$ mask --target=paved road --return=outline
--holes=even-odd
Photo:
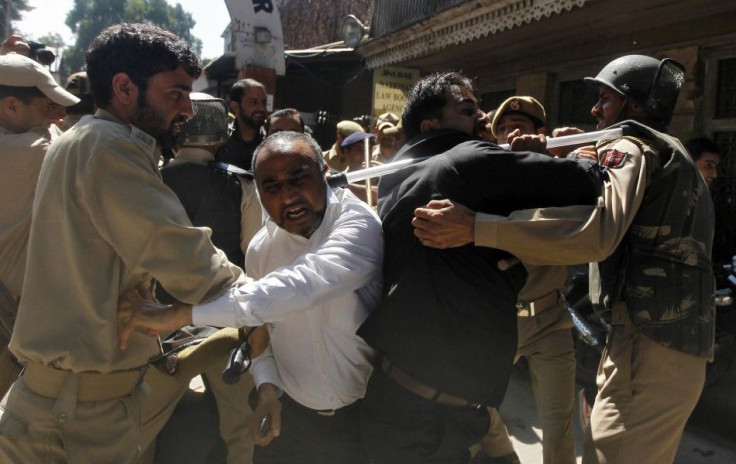
[[[697,421],[693,420],[687,427],[674,464],[736,464],[736,442],[727,439],[728,433],[734,433],[736,415],[724,418],[723,402],[721,398],[726,391],[730,391],[730,396],[736,396],[736,368],[718,384],[718,395],[706,389],[705,401],[701,401],[694,418],[707,417]],[[541,464],[541,433],[531,390],[528,380],[524,374],[516,371],[510,383],[508,392],[500,411],[504,418],[516,450],[523,464]],[[576,411],[575,422],[576,453],[580,464],[582,432]],[[715,419],[718,423],[718,427],[723,427],[723,434],[713,433]],[[721,405],[718,412],[713,409],[717,403]],[[736,413],[736,409],[732,409],[730,413]],[[707,405],[707,411],[703,410]]]
[[[706,389],[685,433],[676,459],[675,464],[736,464],[736,365],[732,367],[718,383]],[[204,394],[201,381],[196,377],[190,385],[190,390],[177,409],[173,418],[177,425],[169,424],[160,437],[156,463],[161,464],[224,464],[223,445],[217,442],[217,413],[213,402]],[[541,464],[541,432],[528,379],[524,371],[515,371],[501,410],[516,450],[523,464]],[[582,439],[582,433],[577,413],[575,417],[576,449],[579,464]]]

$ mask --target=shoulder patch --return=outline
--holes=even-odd
[[[619,168],[624,164],[629,155],[628,153],[624,152],[614,149],[606,149],[601,155],[600,160],[600,164],[610,169],[614,169]]]

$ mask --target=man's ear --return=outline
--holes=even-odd
[[[644,116],[649,113],[644,106],[637,102],[633,100],[629,99],[627,102],[627,111],[629,116],[634,117],[639,117]]]
[[[440,127],[439,119],[435,118],[430,119],[424,119],[420,124],[419,128],[421,133],[425,133],[430,131],[439,129]]]
[[[232,114],[237,115],[238,113],[239,107],[238,102],[234,101],[230,101],[228,105],[229,109]]]
[[[113,98],[115,98],[125,105],[134,105],[138,100],[139,87],[131,80],[127,73],[123,73],[122,72],[114,75],[112,79],[112,88]]]
[[[11,118],[16,116],[18,112],[19,107],[23,103],[16,97],[12,96],[8,96],[0,100],[0,111],[6,116]]]

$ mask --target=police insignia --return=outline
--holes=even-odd
[[[517,100],[512,100],[509,104],[510,109],[514,111],[518,111],[520,108],[520,102]]]
[[[607,150],[603,153],[600,164],[610,169],[620,168],[624,163],[628,157],[628,153],[623,152],[613,149]]]

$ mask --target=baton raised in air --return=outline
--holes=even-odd
[[[349,183],[355,183],[370,178],[380,177],[389,174],[393,173],[408,166],[428,159],[430,157],[422,157],[420,158],[399,160],[382,165],[363,169],[351,172],[332,175],[328,180],[330,187],[338,187],[345,186]],[[616,128],[565,136],[547,138],[547,148],[555,148],[595,142],[599,140],[620,137],[624,135],[624,127],[618,127]],[[510,144],[503,144],[499,147],[506,149],[510,148]]]

